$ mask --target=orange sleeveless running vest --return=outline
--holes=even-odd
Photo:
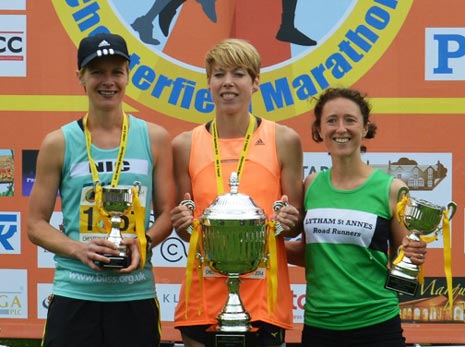
[[[280,167],[277,156],[275,134],[275,123],[262,119],[261,123],[253,134],[240,182],[238,191],[251,197],[257,205],[263,209],[269,219],[273,214],[272,203],[281,198],[282,194],[280,181]],[[252,321],[260,320],[290,330],[293,326],[292,299],[287,260],[283,237],[277,237],[278,272],[278,303],[275,311],[269,311],[267,296],[267,285],[266,274],[260,278],[246,278],[250,275],[241,276],[240,295],[246,310],[251,316]],[[185,291],[185,279],[184,279],[175,313],[175,327],[208,324],[213,324],[217,322],[216,317],[226,302],[228,293],[224,275],[212,277],[204,274],[203,286],[200,286],[198,275],[194,267],[189,300],[186,312]],[[216,182],[212,136],[206,129],[205,124],[193,129],[189,168],[192,185],[193,199],[196,204],[194,215],[197,219],[214,200],[218,196]],[[231,172],[237,171],[237,165],[243,145],[244,138],[236,139],[220,139],[220,152],[224,189],[225,193],[230,192],[229,179]]]

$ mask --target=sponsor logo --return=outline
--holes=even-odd
[[[38,150],[23,150],[22,153],[22,196],[30,196],[35,179],[36,175],[36,163],[38,155]]]
[[[0,10],[26,10],[26,0],[0,0]]]
[[[425,80],[465,80],[465,69],[463,68],[465,64],[465,27],[463,28],[427,28],[425,31]]]
[[[20,229],[21,231],[20,224],[21,219],[20,216],[20,212],[0,212],[0,254],[20,254],[21,252]]]
[[[52,283],[38,283],[37,286],[37,318],[42,319],[46,319],[47,315],[48,308],[49,306],[52,293],[53,285]]]
[[[172,236],[174,237],[169,237],[163,241],[160,245],[159,250],[161,257],[167,262],[171,263],[175,263],[187,258],[187,250],[186,243],[179,238]]]
[[[27,290],[28,286],[27,281],[27,270],[20,270],[0,269],[0,277],[2,280],[0,283],[0,318],[28,318],[28,309]]]
[[[294,323],[303,323],[304,317],[304,308],[306,293],[306,284],[291,284],[291,288],[293,299],[293,313]]]
[[[22,77],[26,76],[26,49],[27,43],[26,36],[26,16],[22,15],[0,15],[0,76],[15,77]]]
[[[426,277],[423,284],[419,285],[419,289],[414,297],[403,295],[399,295],[400,305],[400,316],[403,321],[409,323],[465,323],[465,319],[463,307],[463,298],[465,294],[465,277],[454,277],[451,284],[452,296],[452,307],[450,307],[447,295],[447,290],[448,286],[446,278],[442,277]]]
[[[165,322],[167,321],[172,322],[174,321],[174,313],[176,306],[179,301],[179,293],[181,285],[179,284],[166,284],[158,283],[156,287],[157,289],[157,296],[160,304],[161,320]]]
[[[10,149],[0,149],[0,196],[14,196],[14,151]]]
[[[177,234],[173,228],[171,235],[167,238],[161,243],[153,248],[152,253],[151,261],[154,266],[161,267],[177,267],[184,268],[187,263],[187,254],[189,246],[189,243],[185,242],[177,236]],[[153,211],[151,211],[150,224],[151,226],[154,221]]]

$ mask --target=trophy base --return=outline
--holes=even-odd
[[[402,277],[397,276],[389,273],[385,284],[385,288],[399,292],[407,295],[414,296],[416,293],[418,287],[418,283],[416,279],[410,279]]]
[[[253,327],[249,331],[241,332],[226,332],[217,330],[217,326],[213,326],[207,329],[207,342],[206,347],[252,347],[256,346],[256,333],[258,329]]]
[[[123,256],[107,255],[103,255],[110,259],[110,263],[105,263],[98,261],[96,261],[96,265],[97,265],[102,268],[109,269],[120,269],[128,267],[130,263],[130,259],[127,255]]]

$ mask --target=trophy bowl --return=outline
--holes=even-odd
[[[409,202],[405,209],[404,216],[404,224],[409,231],[414,231],[414,234],[427,235],[438,232],[440,223],[442,222],[444,207],[436,205],[422,199],[417,199],[410,197]]]
[[[125,186],[119,185],[114,187],[110,186],[102,186],[102,198],[103,208],[111,215],[124,215],[127,211],[133,204],[133,186]]]
[[[124,221],[122,217],[126,214],[133,204],[134,199],[133,192],[134,186],[124,185],[119,185],[114,187],[110,186],[102,186],[102,207],[107,212],[110,217],[111,229],[107,237],[108,240],[112,242],[118,247],[119,255],[105,254],[103,255],[110,259],[110,263],[98,262],[99,267],[116,269],[128,267],[130,263],[130,258],[128,250],[126,246],[121,244],[123,237],[121,233],[121,223]]]
[[[207,207],[199,219],[202,227],[203,260],[210,266],[213,271],[228,276],[228,299],[222,311],[217,317],[219,331],[228,332],[245,332],[250,330],[250,316],[245,310],[239,295],[240,275],[246,274],[255,271],[265,258],[267,234],[266,217],[263,211],[249,196],[239,193],[237,175],[233,173],[230,180],[231,192],[218,196],[209,207]]]
[[[404,225],[410,233],[407,237],[412,240],[419,241],[421,236],[427,236],[433,234],[438,234],[442,228],[442,222],[444,218],[444,213],[447,209],[449,213],[449,219],[451,219],[455,213],[457,206],[454,202],[449,202],[447,208],[442,206],[436,205],[428,201],[411,197],[408,188],[403,187],[399,190],[398,197],[398,205],[405,194],[407,198],[404,208],[399,211],[398,218],[400,222]],[[393,265],[388,275],[385,285],[386,288],[408,295],[415,295],[418,285],[417,277],[419,272],[419,265],[413,264],[409,257],[404,256],[401,260]]]
[[[241,194],[224,195],[214,201],[212,205],[206,209],[200,220],[202,225],[204,254],[205,260],[213,270],[223,275],[237,274],[240,275],[246,274],[256,270],[265,255],[266,234],[265,225],[266,220],[262,210],[254,205],[253,201],[246,196]]]

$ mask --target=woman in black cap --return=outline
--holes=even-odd
[[[78,51],[78,79],[88,97],[88,112],[84,117],[65,125],[47,135],[41,146],[37,163],[37,176],[31,196],[28,219],[28,234],[32,242],[54,253],[57,264],[42,346],[122,346],[158,346],[160,342],[160,320],[158,303],[155,292],[151,260],[151,248],[167,237],[172,231],[169,212],[173,206],[174,188],[172,177],[172,157],[169,135],[164,128],[127,114],[123,110],[123,100],[129,79],[129,55],[125,41],[121,36],[113,34],[100,34],[81,40]],[[59,192],[63,216],[63,227],[61,231],[48,224]],[[157,217],[154,224],[148,227],[151,207]],[[122,240],[114,237],[114,229],[121,230]],[[111,216],[116,213],[121,222]]]

